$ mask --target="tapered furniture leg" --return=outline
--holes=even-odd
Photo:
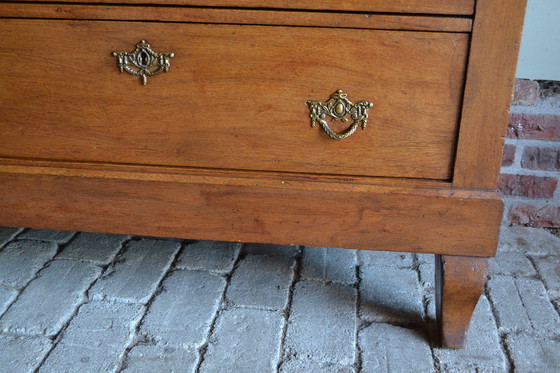
[[[487,275],[487,266],[488,258],[436,255],[436,316],[441,338],[441,347],[452,348],[463,348],[472,314],[484,288]]]

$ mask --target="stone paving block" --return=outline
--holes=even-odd
[[[10,287],[23,288],[36,274],[44,265],[55,256],[58,249],[57,244],[25,240],[10,242],[0,252],[0,283]]]
[[[17,290],[8,288],[0,285],[0,317],[4,313],[16,298],[19,292]]]
[[[429,337],[420,331],[398,327],[387,324],[380,324],[374,323],[360,332],[359,337],[359,343],[362,353],[362,373],[375,372],[375,373],[410,372],[422,372],[426,373],[435,371],[429,341]]]
[[[312,360],[325,363],[336,363],[342,365],[353,365],[355,360],[356,306],[356,292],[353,287],[334,283],[323,283],[307,281],[302,281],[296,284],[288,321],[285,345],[285,354],[288,359],[294,358]]]
[[[156,340],[159,344],[186,347],[199,347],[205,340],[220,303],[227,281],[221,277],[204,272],[183,270],[177,270],[163,282],[163,290],[154,300],[142,324],[141,333],[145,335],[148,340]]]
[[[299,254],[300,252],[299,246],[280,245],[248,243],[243,246],[243,252],[248,254],[259,255],[276,256],[293,257]]]
[[[531,336],[524,334],[508,335],[506,341],[512,358],[515,372],[521,372],[556,373],[560,371],[560,341],[547,339],[542,337]]]
[[[432,261],[431,263],[421,262],[418,265],[418,270],[420,279],[420,283],[426,290],[430,290],[435,289],[435,263]]]
[[[230,273],[239,254],[240,248],[242,244],[237,243],[210,241],[199,241],[186,246],[181,254],[175,268],[194,270],[203,270],[223,274]]]
[[[386,266],[402,268],[411,268],[413,265],[413,254],[409,253],[381,251],[359,250],[358,255],[362,264],[368,266]]]
[[[506,358],[500,347],[500,340],[496,326],[490,307],[489,303],[484,295],[480,299],[473,315],[467,337],[467,345],[465,349],[446,349],[438,348],[434,349],[434,356],[439,362],[441,372],[504,372],[508,371],[507,362]]]
[[[512,227],[502,227],[500,233],[499,250],[504,251],[516,251],[535,256],[546,255],[560,255],[560,237],[557,237],[545,230],[536,228],[531,228],[520,226],[514,226]]]
[[[5,244],[13,239],[22,231],[23,231],[23,228],[5,227],[1,226],[3,227],[0,227],[0,247],[1,247]]]
[[[303,251],[303,255],[301,273],[302,278],[310,280],[330,281],[345,284],[355,284],[357,279],[356,277],[357,255],[356,250],[319,247],[305,247]]]
[[[21,239],[25,239],[41,241],[50,242],[58,244],[63,244],[68,242],[74,236],[75,232],[69,231],[65,231],[42,229],[29,229],[21,234],[18,238]]]
[[[536,276],[537,272],[531,262],[524,253],[512,251],[514,252],[499,251],[494,258],[489,259],[489,274],[508,275],[516,277],[518,276],[527,277]]]
[[[226,294],[227,300],[237,305],[260,307],[278,310],[286,307],[288,299],[290,287],[293,279],[295,262],[294,258],[280,257],[274,257],[259,255],[247,255],[244,259],[240,261],[236,270],[231,278]]]
[[[435,255],[433,254],[415,254],[419,263],[425,263],[434,264],[435,262]]]
[[[128,354],[122,372],[137,373],[194,373],[198,359],[198,353],[193,349],[186,349],[179,347],[152,345],[136,345]]]
[[[527,314],[535,331],[541,335],[543,334],[551,336],[560,337],[560,318],[549,298],[543,285],[540,281],[527,279],[516,279],[515,282],[517,287]]]
[[[67,261],[54,261],[39,273],[37,278],[32,281],[22,292],[18,298],[0,319],[0,330],[8,334],[31,335],[44,335],[50,337],[55,336],[73,316],[77,307],[85,301],[85,293],[91,284],[100,274],[100,268],[90,263]]]
[[[534,260],[535,263],[548,292],[551,298],[555,299],[560,297],[560,256],[546,256],[548,257],[536,258]]]
[[[40,372],[106,372],[115,371],[124,355],[126,349],[132,342],[136,328],[145,310],[144,306],[136,304],[125,304],[114,302],[104,302],[94,301],[83,305],[65,330],[60,340],[41,367]]]
[[[310,360],[306,360],[293,359],[283,362],[280,368],[279,373],[344,373],[357,373],[353,366],[344,366],[334,363],[325,363],[317,362]]]
[[[223,312],[218,318],[215,329],[211,337],[199,373],[232,372],[257,372],[261,373],[276,372],[280,351],[280,346],[284,319],[280,313],[253,309],[230,309]]]
[[[492,276],[487,282],[487,286],[488,294],[496,312],[497,321],[501,332],[513,332],[523,330],[527,330],[531,328],[531,322],[522,301],[513,278],[506,276]]]
[[[125,251],[117,257],[115,261],[104,273],[91,289],[89,294],[95,299],[106,299],[145,304],[154,294],[160,282],[169,269],[180,247],[180,243],[169,241],[147,240],[131,241]]]
[[[401,325],[422,324],[424,313],[419,281],[417,272],[413,270],[382,265],[372,266],[361,265],[360,270],[362,280],[360,286],[360,315],[365,321],[374,322],[385,322]]]
[[[106,234],[96,233],[79,233],[64,249],[56,258],[89,261],[101,265],[107,265],[113,260],[122,247],[123,243],[131,236],[121,235]]]
[[[49,339],[45,338],[13,337],[0,336],[0,359],[1,365],[0,370],[7,373],[34,372],[38,367],[46,355],[52,348],[52,343]]]

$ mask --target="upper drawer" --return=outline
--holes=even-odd
[[[356,175],[442,179],[450,179],[454,154],[469,36],[461,33],[412,32],[290,27],[76,21],[17,20],[2,20],[0,27],[0,150],[0,156],[84,161]],[[367,128],[344,140],[333,140],[318,127],[311,128],[308,101],[325,101],[337,90],[344,90],[352,101],[366,100],[373,103]],[[157,52],[174,52],[169,72],[148,78],[148,84],[144,87],[135,76],[119,73],[113,51],[131,51],[142,38]]]
[[[330,10],[370,12],[409,13],[470,15],[474,13],[475,0],[342,0],[301,0],[297,1],[289,0],[158,0],[157,5],[180,5],[214,7],[253,8],[297,9],[314,10]],[[76,3],[102,3],[131,4],[151,4],[155,2],[148,0],[58,0],[59,2]],[[19,0],[26,2],[35,2],[39,1],[52,2],[51,0]]]

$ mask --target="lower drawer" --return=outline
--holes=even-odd
[[[8,157],[212,168],[439,179],[450,179],[453,161],[462,94],[469,35],[460,33],[415,32],[289,27],[118,22],[5,19],[0,25],[0,138],[0,156]],[[327,101],[336,90],[343,90],[351,101],[372,101],[367,128],[343,140],[333,140],[318,126],[312,129],[307,101]],[[140,40],[146,40],[156,52],[174,52],[169,71],[150,78],[144,87],[137,77],[119,73],[113,51],[131,52]],[[329,122],[335,131],[343,131],[351,122]]]

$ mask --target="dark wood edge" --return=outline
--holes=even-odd
[[[279,11],[226,9],[170,7],[124,6],[115,5],[101,6],[95,5],[41,4],[1,3],[0,8],[0,17],[9,18],[29,18],[78,20],[82,19],[93,20],[144,21],[229,24],[320,27],[418,31],[471,32],[472,22],[470,18],[437,16],[364,14],[350,13]]]

